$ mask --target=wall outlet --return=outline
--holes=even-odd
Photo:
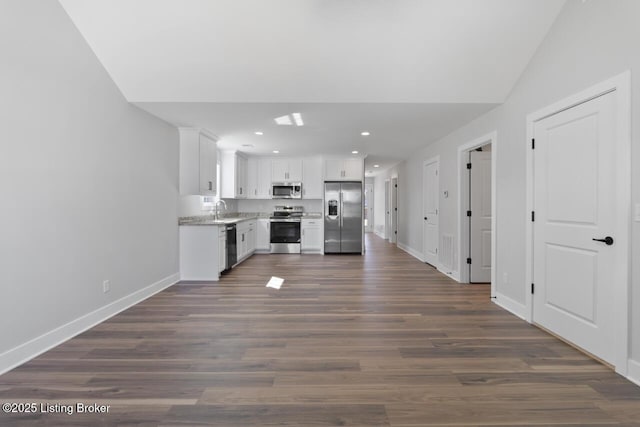
[[[110,281],[108,280],[104,280],[103,283],[103,293],[108,293],[110,290]]]
[[[503,274],[503,283],[507,284],[508,282],[508,274],[509,273],[505,272]]]

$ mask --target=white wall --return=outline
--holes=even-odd
[[[10,358],[16,347],[157,282],[170,280],[178,271],[177,185],[178,175],[178,134],[175,128],[127,103],[57,1],[27,0],[3,0],[0,4],[0,199],[0,372],[18,361]],[[102,281],[111,280],[111,292],[103,294]],[[29,351],[45,350],[32,343]]]
[[[385,206],[385,181],[389,180],[390,181],[392,177],[398,177],[398,166],[394,166],[381,172],[374,177],[374,231],[381,236],[384,236],[385,232],[385,217],[386,213]],[[389,193],[389,198],[392,196]]]
[[[498,140],[497,175],[497,251],[497,292],[524,306],[525,302],[525,228],[527,216],[525,210],[525,158],[527,146],[525,125],[526,115],[628,69],[632,70],[632,127],[632,203],[640,203],[640,114],[640,87],[636,82],[640,81],[640,27],[637,20],[640,15],[640,2],[633,0],[591,0],[586,2],[571,0],[567,4],[514,89],[504,104],[440,140],[415,153],[399,167],[399,199],[401,203],[399,241],[417,252],[422,252],[421,214],[422,198],[422,161],[440,154],[441,188],[449,191],[450,199],[440,199],[440,233],[450,233],[457,237],[457,147],[496,130]],[[640,363],[640,225],[636,221],[632,225],[632,321],[631,334],[633,359]],[[510,279],[506,283],[501,280],[505,271]]]

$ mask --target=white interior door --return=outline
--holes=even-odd
[[[536,122],[534,126],[535,147],[533,151],[534,173],[533,272],[533,321],[572,342],[605,361],[614,363],[614,293],[611,288],[616,263],[615,238],[613,232],[615,225],[616,188],[614,95],[609,93]],[[612,245],[592,239],[604,239],[608,236],[614,239]]]
[[[423,189],[424,193],[423,214],[423,250],[425,261],[434,266],[438,266],[438,250],[439,230],[438,226],[439,204],[439,161],[435,161],[425,162],[423,166]]]
[[[397,243],[397,234],[398,230],[397,223],[398,214],[397,201],[397,178],[391,178],[391,210],[390,221],[391,225],[390,230],[390,234],[389,243]]]
[[[384,238],[388,240],[390,234],[389,230],[390,226],[390,198],[389,194],[390,190],[390,181],[386,180],[385,183],[385,197],[384,201],[385,205],[384,204],[385,214],[385,221]]]
[[[372,184],[364,184],[364,224],[365,232],[372,232],[374,223],[373,213],[374,201],[374,195],[373,191],[374,187]]]
[[[471,260],[469,282],[474,283],[491,283],[491,236],[492,232],[491,225],[492,221],[491,200],[491,152],[474,150],[470,152],[470,162],[472,166],[469,170],[470,178],[470,208],[471,214],[469,218],[470,256]]]

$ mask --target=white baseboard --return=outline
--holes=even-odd
[[[628,366],[627,379],[639,386],[640,386],[640,362],[638,362],[634,360],[629,359],[628,362]]]
[[[383,232],[381,232],[377,230],[375,230],[374,233],[375,234],[379,237],[386,240],[386,239]]]
[[[16,347],[0,354],[0,375],[24,363],[102,322],[130,307],[171,286],[179,281],[179,273],[176,273],[98,309]]]
[[[493,302],[499,306],[515,315],[521,319],[526,320],[525,315],[526,309],[525,305],[521,304],[514,300],[499,293],[496,293],[496,298],[493,299]]]
[[[410,247],[402,243],[398,242],[397,241],[397,246],[402,250],[408,253],[422,262],[424,262],[422,253],[416,251]]]
[[[444,275],[454,280],[459,283],[460,283],[460,279],[458,273],[456,272],[448,272],[444,271],[439,267],[438,266],[438,271]]]

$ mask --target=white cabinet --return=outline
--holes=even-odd
[[[221,254],[220,229],[224,229],[224,226],[209,225],[205,226],[195,225],[181,225],[179,228],[179,254],[180,276],[181,280],[208,281],[217,281],[219,278],[219,273],[225,267],[221,267],[226,261],[223,254]]]
[[[364,168],[363,159],[354,157],[347,158],[328,157],[325,161],[325,180],[330,181],[341,180],[360,181],[364,181]]]
[[[303,178],[302,173],[302,159],[284,158],[286,159],[272,159],[272,182],[301,182]]]
[[[221,155],[221,198],[227,198],[242,199],[247,197],[247,158],[241,154],[234,151],[223,151]]]
[[[256,245],[256,220],[240,221],[236,227],[237,239],[237,259],[240,261],[250,256],[255,251]]]
[[[270,158],[249,157],[247,163],[247,181],[246,185],[247,191],[247,198],[252,199],[271,199],[271,194],[272,164]]]
[[[203,133],[200,129],[188,128],[179,128],[180,138],[179,183],[180,195],[204,195],[211,196],[216,194],[216,174],[217,154],[216,141]]]
[[[304,199],[323,199],[323,184],[322,161],[322,157],[303,158],[303,173],[302,190]]]
[[[218,251],[218,269],[219,273],[225,270],[226,266],[227,256],[226,245],[227,241],[226,236],[226,226],[219,226]]]
[[[311,252],[322,253],[323,246],[322,219],[303,219],[301,223],[301,252]]]
[[[270,251],[270,220],[267,218],[261,218],[257,220],[256,250],[261,251]]]
[[[264,199],[271,199],[272,183],[272,158],[260,158],[258,162],[258,197]]]

